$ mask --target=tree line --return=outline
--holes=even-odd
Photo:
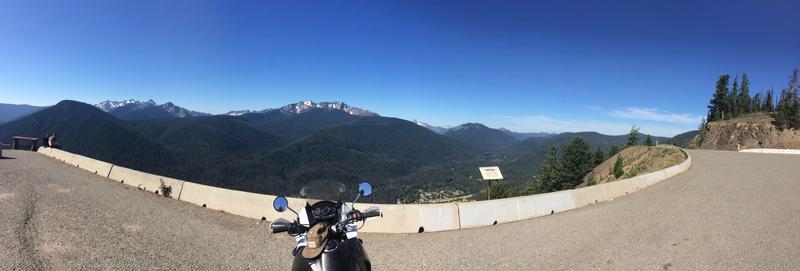
[[[537,174],[527,187],[523,188],[519,193],[525,195],[551,192],[574,188],[582,183],[584,176],[597,166],[604,162],[607,158],[611,158],[625,148],[638,145],[640,144],[641,135],[638,127],[634,126],[631,130],[628,135],[627,143],[623,146],[611,145],[607,154],[598,146],[593,153],[590,147],[582,138],[577,137],[564,147],[560,154],[556,147],[551,147],[548,153],[545,157]],[[617,177],[621,176],[623,173],[621,156],[618,156],[616,161],[612,170]],[[647,146],[654,146],[652,138],[648,135],[643,143]],[[589,179],[589,186],[594,184]]]
[[[750,96],[750,80],[746,73],[742,73],[742,78],[740,83],[738,74],[731,84],[730,79],[730,75],[726,74],[721,75],[716,83],[716,89],[708,106],[708,115],[701,125],[701,131],[707,122],[730,119],[752,113],[757,113],[762,112],[772,114],[775,120],[775,125],[780,129],[800,128],[800,100],[798,100],[798,69],[794,68],[789,78],[789,82],[788,87],[783,89],[778,97],[775,97],[773,90],[763,91]]]

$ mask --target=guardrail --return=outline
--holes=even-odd
[[[796,149],[777,149],[761,148],[757,148],[755,149],[748,149],[740,150],[740,152],[755,153],[777,154],[800,154],[800,150]]]
[[[575,189],[520,197],[461,203],[395,205],[391,204],[356,204],[357,208],[364,209],[370,206],[379,206],[383,211],[384,217],[371,219],[380,219],[379,223],[365,223],[362,232],[386,233],[410,233],[444,231],[486,226],[522,220],[549,215],[606,201],[632,193],[650,186],[686,171],[691,167],[692,157],[683,149],[686,160],[679,164],[662,170],[622,180]],[[52,148],[40,148],[37,152],[112,180],[152,192],[158,192],[162,182],[171,187],[173,198],[211,209],[256,219],[274,220],[280,218],[293,219],[291,212],[277,213],[271,207],[275,196],[214,187],[156,175],[134,170]],[[297,209],[304,207],[308,199],[288,198],[290,207]]]

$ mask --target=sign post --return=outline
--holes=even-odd
[[[487,200],[491,200],[491,181],[496,180],[502,180],[503,178],[502,174],[499,168],[500,167],[495,166],[493,167],[479,167],[479,169],[483,179],[488,182],[487,196]]]

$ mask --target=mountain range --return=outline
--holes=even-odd
[[[63,101],[53,106],[0,125],[0,139],[7,139],[14,135],[39,136],[54,132],[58,133],[58,142],[68,151],[144,171],[210,185],[260,193],[325,197],[340,197],[329,193],[343,186],[351,186],[366,178],[382,189],[380,195],[370,199],[376,202],[415,202],[421,193],[446,189],[476,194],[485,184],[475,181],[479,176],[477,166],[500,165],[508,184],[519,185],[528,182],[536,172],[547,150],[552,146],[561,147],[576,137],[581,137],[592,146],[607,150],[612,145],[624,145],[627,136],[610,136],[589,132],[585,133],[537,134],[521,135],[502,129],[493,129],[477,123],[468,123],[437,132],[419,123],[383,116],[341,103],[314,103],[309,101],[292,104],[279,108],[233,115],[207,115],[184,109],[169,103],[158,105],[152,101],[141,101],[104,102],[94,106],[74,101]]]
[[[182,118],[204,116],[211,115],[206,113],[192,111],[176,105],[170,102],[160,105],[156,104],[152,99],[145,102],[130,99],[123,101],[105,101],[95,105],[99,109],[110,114],[115,117],[125,120],[155,119],[160,118],[173,118],[171,117]]]
[[[21,117],[42,109],[47,107],[39,106],[11,104],[0,103],[0,123],[3,123],[14,120]]]

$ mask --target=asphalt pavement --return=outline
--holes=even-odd
[[[709,151],[690,151],[694,163],[689,171],[636,193],[607,202],[545,217],[488,227],[446,232],[415,234],[361,234],[375,270],[798,270],[800,261],[800,156]],[[5,150],[0,167],[0,270],[286,270],[290,268],[293,239],[283,234],[269,236],[265,222],[219,212],[160,196],[123,185],[32,152]]]

